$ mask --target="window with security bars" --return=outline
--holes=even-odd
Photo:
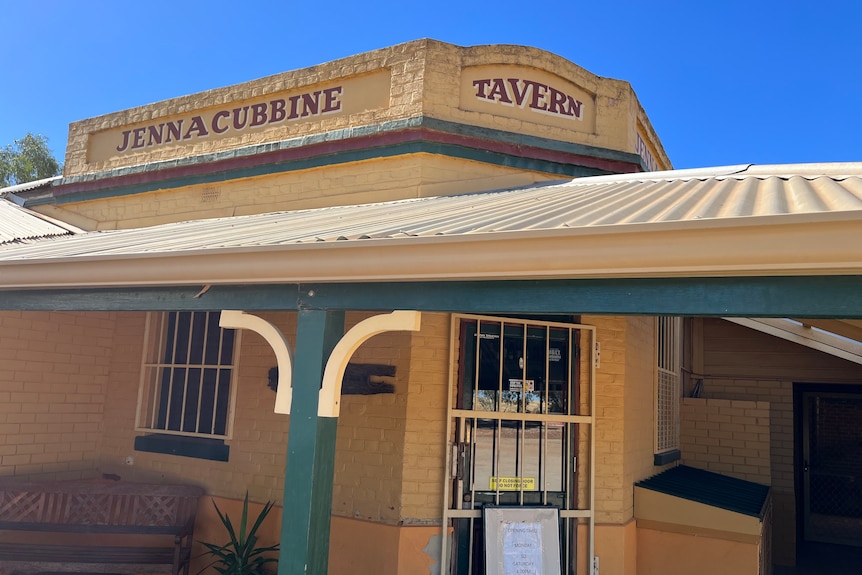
[[[655,454],[663,453],[679,449],[679,410],[681,378],[681,317],[657,317],[657,326],[656,343],[657,357],[655,390],[656,399]]]
[[[137,430],[167,434],[224,439],[231,437],[235,377],[234,348],[238,339],[237,331],[219,328],[220,312],[169,312],[148,315],[145,346],[136,425]]]

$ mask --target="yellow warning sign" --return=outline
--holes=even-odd
[[[517,491],[521,490],[526,491],[536,491],[536,482],[534,477],[500,477],[490,476],[490,490],[509,491]]]

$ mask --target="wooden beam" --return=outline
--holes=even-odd
[[[641,315],[844,318],[862,318],[862,276],[810,276],[803,277],[647,278],[552,280],[421,282],[389,283],[301,284],[299,291],[299,306],[303,308],[334,309],[347,305],[349,309],[374,311],[396,309],[474,313]]]
[[[862,276],[809,276],[802,277],[646,278],[555,280],[345,283],[337,284],[216,285],[204,291],[202,286],[69,290],[0,290],[0,310],[63,310],[96,311],[203,310],[242,309],[248,311],[304,309],[386,311],[397,309],[474,313],[648,315],[669,315],[719,317],[780,317],[862,319]]]
[[[224,309],[259,310],[298,310],[298,284],[261,284],[257,285],[179,286],[120,288],[0,290],[0,310],[67,311],[219,311]]]

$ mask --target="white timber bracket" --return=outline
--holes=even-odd
[[[341,387],[345,370],[353,354],[360,345],[375,335],[390,331],[419,331],[421,326],[421,313],[417,311],[411,311],[399,310],[365,319],[354,326],[345,334],[334,348],[326,364],[323,377],[321,389],[319,393],[318,417],[338,417],[340,412]]]
[[[259,317],[235,310],[222,310],[219,325],[223,328],[246,329],[253,331],[259,334],[269,343],[276,355],[278,371],[278,383],[274,413],[290,414],[292,395],[292,359],[288,343],[281,331],[271,323]]]

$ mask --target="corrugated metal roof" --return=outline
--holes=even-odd
[[[634,486],[693,501],[750,516],[763,518],[766,502],[769,492],[768,486],[686,466],[681,465],[636,483]]]
[[[52,176],[54,177],[45,178],[11,186],[0,188],[0,197],[4,197],[9,194],[13,194],[19,192],[31,190],[41,187],[49,187],[54,182],[62,179],[62,176]]]
[[[746,166],[585,178],[559,183],[533,185],[520,188],[459,195],[182,222],[137,229],[85,233],[45,245],[32,245],[3,250],[0,260],[155,253],[226,248],[254,248],[295,244],[445,236],[472,236],[532,231],[567,230],[665,224],[847,213],[858,213],[862,218],[862,163],[791,166]]]
[[[23,208],[10,201],[0,198],[0,244],[23,243],[37,239],[69,235],[75,232],[71,226],[66,226]]]

